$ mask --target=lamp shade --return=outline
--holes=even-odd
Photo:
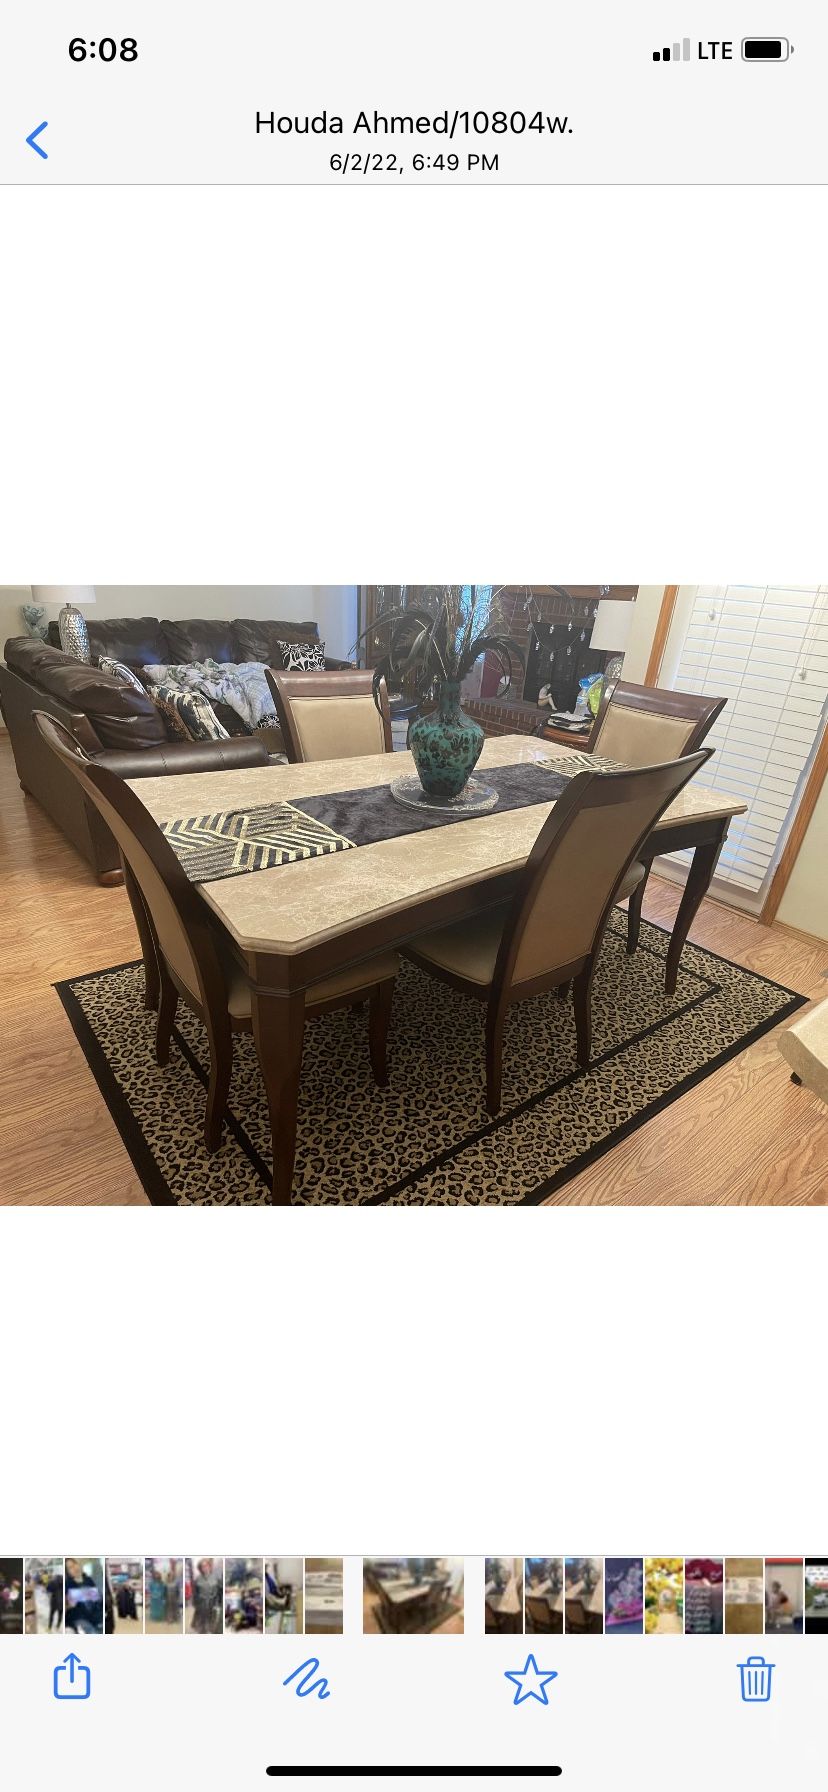
[[[60,585],[56,586],[32,585],[32,593],[33,601],[44,606],[72,606],[93,605],[96,600],[95,586],[89,585]]]
[[[631,601],[601,599],[598,604],[597,613],[590,640],[590,647],[599,651],[612,652],[624,652],[629,635],[634,605]]]

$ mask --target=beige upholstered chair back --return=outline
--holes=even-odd
[[[42,736],[80,783],[87,799],[95,806],[110,830],[142,893],[161,950],[170,967],[197,1001],[201,1000],[200,981],[188,933],[167,884],[146,847],[89,775],[90,763],[64,728],[43,712],[35,712],[35,722]],[[155,832],[155,856],[169,854],[173,874],[183,875],[173,852],[144,807],[139,803],[143,830]],[[124,786],[125,794],[138,804],[138,799]],[[114,779],[115,773],[105,773],[105,778]]]
[[[114,837],[142,892],[161,951],[171,969],[197,1001],[201,1000],[199,977],[188,934],[167,885],[146,849],[112,804],[88,778],[90,800],[94,802]],[[147,812],[147,821],[150,827],[157,829],[157,825]],[[162,843],[175,858],[162,835]]]
[[[624,765],[640,767],[680,758],[700,745],[725,704],[726,699],[688,693],[620,681],[602,703],[589,739],[589,750]]]
[[[695,718],[678,717],[640,708],[629,708],[614,700],[606,706],[603,722],[591,749],[601,756],[634,767],[654,764],[661,760],[680,758],[696,728]]]
[[[622,877],[657,820],[710,753],[705,751],[676,761],[618,773],[584,773],[575,779],[546,822],[527,866],[527,888],[516,925],[519,942],[511,980],[523,983],[588,957]]]
[[[379,754],[390,750],[391,742],[387,692],[383,683],[379,710],[374,702],[371,671],[280,673],[269,669],[267,675],[276,706],[287,755],[291,762],[308,762]]]

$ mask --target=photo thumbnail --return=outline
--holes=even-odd
[[[464,1558],[365,1558],[363,1564],[363,1633],[408,1634],[462,1634],[464,1627],[463,1589],[464,1585]]]

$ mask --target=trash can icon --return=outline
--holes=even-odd
[[[772,1676],[775,1664],[768,1663],[762,1656],[750,1656],[745,1663],[738,1664],[741,1680],[741,1697],[744,1702],[769,1702],[771,1695]]]

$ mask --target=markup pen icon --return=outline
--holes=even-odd
[[[73,1651],[63,1661],[54,1668],[53,1689],[54,1697],[59,1700],[88,1700],[91,1692],[91,1671]]]

